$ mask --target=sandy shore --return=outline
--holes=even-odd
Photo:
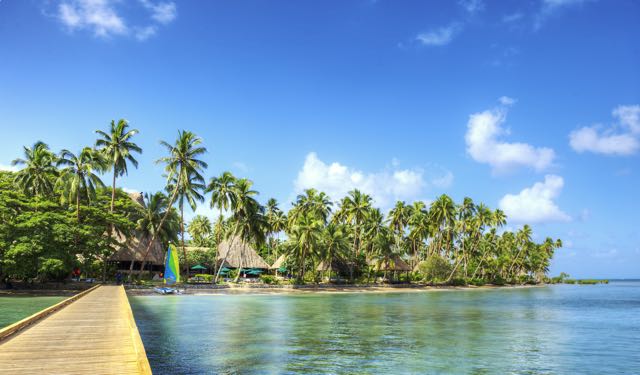
[[[190,295],[261,295],[284,294],[320,294],[343,293],[413,293],[447,291],[491,290],[502,289],[516,289],[536,287],[542,287],[546,285],[523,285],[497,286],[493,285],[479,286],[441,286],[419,285],[411,284],[413,285],[395,285],[391,286],[377,285],[315,285],[293,286],[289,285],[279,286],[248,285],[234,286],[230,287],[226,286],[214,288],[198,287],[197,288],[183,287],[178,288],[185,294]],[[134,296],[147,295],[159,295],[151,288],[127,288],[127,293]]]

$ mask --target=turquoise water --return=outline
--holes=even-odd
[[[45,308],[55,304],[63,300],[68,297],[46,296],[33,297],[29,296],[0,296],[0,328],[2,328],[27,317]]]
[[[536,288],[392,293],[276,295],[160,296],[129,297],[154,374],[282,374],[351,374],[355,373],[382,374],[466,373],[471,374],[640,374],[640,282],[613,282],[608,285],[585,286],[563,285]]]

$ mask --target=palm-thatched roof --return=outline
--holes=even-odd
[[[128,238],[122,233],[119,232],[114,235],[115,239],[121,244],[109,259],[113,261],[135,261],[142,262],[148,245],[150,240],[148,237],[143,237],[142,233],[136,232],[132,233]],[[155,265],[160,265],[164,264],[164,250],[160,241],[156,239],[152,245],[146,260],[149,263]]]
[[[285,262],[287,258],[286,254],[282,254],[269,269],[274,270],[276,270],[284,266],[284,262]]]
[[[250,268],[269,269],[269,265],[264,260],[256,251],[238,237],[223,240],[218,247],[217,261],[224,262],[222,266],[230,268],[239,268],[241,264],[243,268]]]
[[[143,236],[139,231],[134,231],[127,237],[124,233],[118,232],[112,234],[120,245],[116,246],[115,253],[108,259],[112,261],[133,261],[142,262],[149,242],[150,238]],[[156,239],[150,249],[146,261],[151,264],[156,265],[160,265],[164,264],[164,250],[160,241]],[[131,192],[127,194],[131,199],[142,206],[144,206],[144,202],[142,193]]]
[[[346,263],[342,261],[337,260],[333,260],[331,264],[331,270],[334,272],[345,273],[349,272],[349,265]],[[329,270],[329,262],[321,261],[316,268],[316,271],[321,272],[325,272]]]
[[[380,261],[376,260],[368,260],[368,265],[373,266],[382,271],[411,271],[412,269],[408,264],[397,255],[392,255],[388,260],[384,260]]]

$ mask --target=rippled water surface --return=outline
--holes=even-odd
[[[293,374],[324,373],[416,374],[421,373],[521,374],[640,374],[640,282],[613,282],[608,285],[587,286],[563,285],[536,288],[392,293],[187,296],[157,296],[129,297],[154,374],[280,373]]]

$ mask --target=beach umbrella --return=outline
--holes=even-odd
[[[206,270],[207,268],[201,265],[196,265],[192,267],[191,266],[191,270]]]

